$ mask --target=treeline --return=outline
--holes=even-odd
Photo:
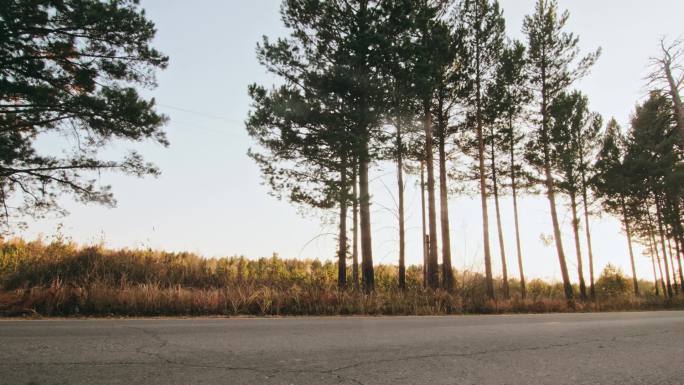
[[[632,263],[633,290],[639,294],[632,243],[645,245],[653,257],[654,280],[661,283],[657,293],[672,297],[682,284],[681,256],[684,245],[682,214],[684,109],[679,95],[684,79],[680,64],[680,46],[662,44],[662,55],[654,59],[648,100],[638,106],[626,133],[612,119],[605,125],[601,116],[590,109],[587,96],[572,88],[574,83],[586,75],[599,56],[600,50],[582,56],[578,37],[565,29],[570,14],[560,11],[555,0],[539,0],[522,25],[525,42],[507,38],[503,11],[496,0],[429,1],[425,0],[289,0],[282,2],[282,19],[290,35],[273,41],[265,37],[256,49],[259,61],[281,81],[278,86],[266,87],[255,84],[248,89],[254,104],[245,125],[259,147],[249,151],[275,195],[306,206],[339,212],[338,261],[338,285],[373,291],[376,285],[372,251],[371,192],[369,186],[369,168],[378,161],[396,164],[399,233],[398,288],[406,288],[404,194],[406,172],[420,175],[424,242],[423,282],[427,288],[454,290],[448,199],[450,190],[474,188],[481,197],[486,294],[491,299],[495,298],[491,243],[498,242],[502,269],[500,290],[504,298],[511,297],[503,231],[501,195],[512,195],[520,296],[524,299],[528,292],[524,271],[524,249],[520,241],[518,199],[522,193],[543,192],[548,200],[554,239],[566,300],[575,298],[559,218],[559,206],[567,202],[571,216],[581,299],[596,298],[591,231],[591,209],[594,202],[623,219]],[[588,253],[589,283],[584,280],[583,237]],[[347,258],[351,258],[351,283],[347,282]],[[491,219],[496,220],[496,234],[490,234]]]

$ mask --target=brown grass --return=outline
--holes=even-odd
[[[563,299],[561,285],[537,280],[528,282],[529,299],[523,300],[517,295],[519,284],[514,279],[510,283],[514,296],[509,300],[486,300],[483,277],[479,273],[461,272],[456,274],[457,286],[453,293],[422,289],[420,266],[408,268],[408,289],[402,292],[396,287],[396,266],[378,266],[376,270],[377,290],[370,295],[350,289],[342,290],[336,286],[336,265],[330,262],[283,260],[276,257],[253,260],[238,257],[215,259],[205,259],[190,253],[168,253],[150,250],[109,250],[102,247],[79,247],[73,244],[59,242],[48,244],[15,240],[0,244],[0,314],[6,316],[29,315],[60,316],[83,315],[106,316],[146,316],[257,315],[261,316],[304,315],[416,315],[528,313],[583,311],[644,310],[683,307],[682,297],[666,301],[649,293],[648,283],[643,283],[645,295],[641,298],[630,295],[629,279],[610,273],[611,281],[598,281],[597,288],[600,295],[597,301],[569,303]]]

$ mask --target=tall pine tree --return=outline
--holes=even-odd
[[[462,0],[456,18],[457,29],[463,37],[463,53],[460,59],[464,71],[468,74],[469,91],[462,101],[468,112],[473,131],[476,137],[478,172],[482,213],[483,241],[487,296],[492,300],[494,296],[489,227],[489,212],[487,198],[487,178],[485,131],[486,118],[485,113],[485,92],[489,85],[495,81],[495,71],[500,58],[504,43],[505,33],[505,22],[498,1],[482,0]]]
[[[538,108],[537,115],[537,126],[526,152],[528,161],[536,166],[540,173],[549,203],[554,238],[563,280],[565,296],[568,301],[572,300],[574,295],[568,272],[565,253],[563,246],[557,210],[556,189],[552,166],[550,136],[551,123],[549,107],[555,98],[575,81],[585,75],[599,56],[600,50],[577,61],[579,53],[579,39],[571,33],[563,31],[570,15],[567,11],[559,14],[556,0],[538,0],[533,13],[525,17],[523,30],[528,40],[528,66],[530,81],[533,87]]]

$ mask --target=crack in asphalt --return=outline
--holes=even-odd
[[[154,347],[156,349],[161,349],[169,345],[169,341],[160,337],[158,333],[151,331],[143,327],[127,326],[127,328],[136,330],[142,332],[146,336],[154,340],[160,344]],[[140,347],[136,348],[135,352],[141,354],[147,355],[170,364],[174,363],[162,356],[162,352],[156,352],[144,350],[147,346],[144,342]]]
[[[622,340],[631,338],[658,335],[667,334],[675,331],[670,330],[651,333],[644,333],[625,336],[600,339],[595,339],[570,342],[559,344],[551,344],[540,346],[520,347],[507,349],[489,350],[484,350],[472,352],[454,353],[437,353],[399,357],[384,359],[365,361],[336,368],[331,371],[335,372],[370,365],[392,362],[396,362],[427,359],[434,358],[468,358],[488,354],[511,353],[526,351],[535,351],[574,346],[585,344],[607,342],[616,342],[618,338]]]
[[[435,358],[467,358],[489,354],[512,353],[526,351],[537,351],[585,344],[618,341],[618,336],[609,338],[584,340],[557,344],[550,344],[539,346],[519,347],[507,349],[489,350],[484,350],[472,352],[454,353],[438,353],[407,356],[365,361],[326,370],[306,369],[280,369],[276,368],[268,369],[252,367],[242,367],[219,365],[195,364],[174,360],[164,357],[159,353],[141,351],[173,365],[196,368],[238,371],[249,371],[275,377],[280,374],[299,374],[303,373],[332,375],[342,380],[354,382],[358,385],[364,385],[357,379],[341,375],[339,372],[364,366],[386,363],[428,359]],[[163,344],[155,348],[160,348],[168,345],[168,341],[163,339],[155,332],[142,328],[135,328],[159,342],[163,341]],[[634,334],[620,337],[621,340],[632,338],[666,334],[674,331],[668,330],[652,333]]]
[[[339,372],[366,366],[387,363],[440,358],[470,358],[490,354],[512,353],[526,351],[536,351],[596,343],[607,343],[634,338],[666,334],[676,332],[672,330],[667,330],[650,333],[643,333],[624,336],[614,336],[607,338],[592,339],[542,345],[493,350],[491,349],[470,352],[450,353],[437,353],[403,356],[363,361],[330,369],[306,369],[270,368],[262,368],[251,366],[235,366],[215,364],[199,364],[172,359],[166,356],[161,352],[150,351],[164,348],[172,344],[159,333],[144,327],[126,326],[127,328],[139,331],[149,339],[154,340],[154,345],[143,341],[142,345],[135,349],[136,353],[143,354],[156,359],[159,363],[122,361],[116,362],[56,362],[24,363],[0,363],[0,366],[11,365],[63,365],[86,366],[127,366],[156,365],[170,365],[190,368],[209,369],[232,371],[247,371],[261,374],[269,378],[274,378],[286,374],[313,374],[333,376],[341,381],[353,383],[357,385],[365,385],[362,381]]]
[[[162,352],[151,352],[144,349],[148,347],[144,344],[135,350],[137,353],[144,354],[162,361],[167,364],[184,367],[204,369],[215,369],[233,371],[249,371],[265,375],[270,378],[275,377],[280,374],[299,374],[303,373],[331,375],[341,380],[354,383],[358,385],[364,385],[361,381],[338,374],[334,370],[297,369],[265,369],[253,367],[246,367],[219,365],[195,364],[171,359],[163,356]],[[160,344],[153,349],[161,349],[169,345],[169,341],[163,338],[156,332],[147,329],[143,327],[139,327],[127,326],[128,328],[138,330]]]

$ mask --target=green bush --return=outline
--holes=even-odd
[[[629,296],[633,289],[630,279],[626,277],[622,271],[614,266],[609,264],[605,268],[599,277],[595,284],[597,297],[601,299],[608,299]]]

